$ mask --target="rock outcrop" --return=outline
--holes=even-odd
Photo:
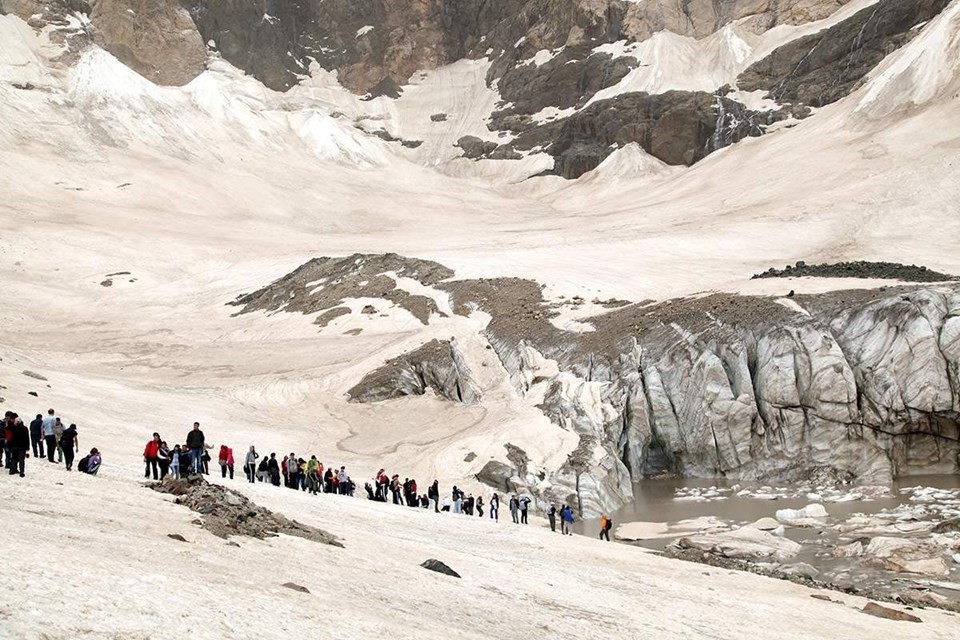
[[[501,148],[524,151],[542,148],[555,159],[553,174],[568,178],[576,178],[595,168],[616,149],[636,142],[649,154],[671,165],[692,165],[710,153],[747,137],[761,135],[765,127],[781,117],[777,112],[760,113],[748,110],[740,103],[721,96],[703,92],[670,91],[662,94],[629,93],[596,102],[566,118],[529,128]]]
[[[323,327],[338,316],[352,313],[348,307],[341,306],[347,298],[381,298],[409,312],[424,324],[428,323],[432,314],[439,313],[435,299],[412,293],[398,286],[397,278],[409,278],[423,285],[432,285],[453,275],[453,271],[434,262],[422,260],[410,260],[394,254],[373,255],[367,254],[354,254],[343,258],[321,258],[312,260],[275,282],[255,292],[241,296],[231,304],[242,308],[238,313],[261,311],[275,312],[281,310],[310,314],[320,312],[315,322]]]
[[[770,55],[750,66],[738,79],[738,86],[746,91],[767,90],[777,102],[801,103],[816,107],[831,103],[849,94],[874,67],[892,51],[906,43],[915,34],[914,27],[933,18],[949,4],[950,0],[880,0],[874,5],[868,6],[847,19],[825,30],[790,42],[773,51]]]
[[[349,400],[356,402],[376,402],[406,396],[423,395],[429,389],[442,398],[470,405],[479,398],[471,379],[471,372],[453,344],[448,341],[433,340],[410,352],[402,355],[387,362],[381,367],[365,376],[362,381],[348,391]]]
[[[185,506],[200,514],[203,528],[222,539],[231,536],[246,536],[262,539],[282,534],[294,536],[337,547],[344,546],[332,534],[317,528],[299,523],[255,504],[238,492],[206,482],[201,475],[194,475],[176,480],[169,476],[161,482],[150,485],[156,491],[176,496],[175,502]]]
[[[206,69],[206,47],[188,12],[174,0],[90,0],[92,22],[95,28],[94,41],[122,62],[156,84],[165,85],[184,85]]]

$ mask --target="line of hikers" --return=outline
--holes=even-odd
[[[80,451],[76,424],[70,424],[66,429],[53,408],[49,408],[46,416],[38,413],[28,428],[18,414],[12,411],[5,411],[3,423],[3,436],[0,440],[0,457],[9,475],[18,475],[25,478],[25,459],[31,455],[38,459],[47,458],[48,462],[57,464],[64,463],[67,471],[72,471],[76,453]],[[81,458],[77,465],[78,471],[90,474],[96,474],[102,463],[102,457],[97,449],[93,448],[88,455]]]
[[[261,457],[252,444],[244,457],[244,470],[247,481],[253,483],[258,481],[317,494],[323,493],[353,496],[356,486],[343,466],[326,467],[312,454],[308,460],[291,453],[278,460],[275,452]],[[389,475],[381,468],[371,482],[366,482],[364,488],[369,500],[445,512],[484,517],[484,496],[475,497],[454,486],[449,496],[440,499],[439,481],[434,480],[425,494],[419,494],[416,479],[405,478],[401,483],[398,474]],[[207,443],[199,423],[195,422],[183,445],[176,444],[172,450],[156,431],[144,449],[145,477],[161,480],[169,474],[178,479],[185,473],[209,474],[210,451],[214,447]],[[559,510],[551,503],[546,513],[552,531],[556,531],[556,523],[559,516],[562,534],[571,535],[575,520],[573,508],[565,504]],[[530,497],[513,494],[507,503],[514,524],[528,524]],[[221,444],[218,457],[222,478],[234,478],[235,461],[232,448]],[[500,495],[494,492],[489,499],[489,518],[499,522]],[[608,540],[613,521],[603,515],[600,538]]]

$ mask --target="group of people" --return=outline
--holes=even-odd
[[[326,466],[313,455],[306,459],[292,452],[278,460],[276,453],[261,456],[251,444],[244,458],[244,471],[248,483],[262,482],[315,494],[323,493],[353,496],[356,486],[344,467]],[[434,480],[425,493],[420,495],[416,479],[406,478],[401,482],[398,473],[390,476],[381,468],[370,482],[366,482],[364,488],[369,500],[473,516],[484,517],[484,496],[475,497],[454,485],[449,496],[440,499],[439,481]],[[209,474],[210,451],[214,448],[207,443],[199,424],[195,422],[183,445],[177,444],[171,450],[158,433],[154,433],[144,450],[145,478],[163,479],[169,474],[178,479],[184,473]],[[559,517],[562,535],[571,535],[575,518],[573,508],[565,504],[558,510],[555,504],[550,504],[547,513],[551,531],[555,531]],[[509,497],[508,507],[514,524],[527,524],[531,498],[515,494]],[[224,444],[220,446],[218,458],[222,477],[233,479],[235,462],[232,448]],[[489,518],[499,522],[500,494],[492,493],[488,505]],[[600,538],[608,541],[612,520],[605,514],[601,521]]]
[[[0,457],[9,475],[18,475],[25,478],[25,459],[31,455],[38,459],[46,458],[49,463],[64,464],[67,471],[72,471],[76,455],[80,450],[76,424],[70,424],[66,429],[53,408],[49,408],[46,415],[38,414],[28,427],[16,412],[6,410],[3,422],[3,436],[0,440]],[[77,471],[95,475],[103,462],[98,448],[92,448],[89,454],[80,459],[77,465]]]

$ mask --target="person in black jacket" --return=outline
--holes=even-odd
[[[434,481],[428,490],[428,499],[433,502],[434,511],[439,514],[439,490],[438,481],[434,479]]]
[[[77,428],[75,424],[71,424],[68,428],[63,431],[60,438],[60,447],[63,453],[65,465],[68,471],[72,470],[75,452],[79,451],[79,446],[77,434]]]
[[[279,463],[277,462],[275,453],[271,453],[269,459],[267,468],[271,479],[271,483],[275,486],[281,486],[281,476]]]
[[[203,462],[205,439],[204,433],[201,431],[199,422],[195,422],[192,430],[188,432],[186,439],[186,443],[190,451],[191,468],[191,472],[195,474],[202,473],[204,469]]]
[[[12,438],[9,443],[8,456],[11,456],[10,475],[18,473],[20,477],[24,477],[25,464],[24,463],[26,454],[30,447],[30,433],[28,428],[16,414],[13,414],[13,423],[11,428],[12,434]]]
[[[547,512],[550,527],[552,532],[556,532],[556,521],[557,511],[555,505],[551,504]]]
[[[30,424],[30,436],[32,448],[32,454],[34,458],[41,458],[45,457],[44,448],[43,425],[43,415],[37,414],[36,418]]]

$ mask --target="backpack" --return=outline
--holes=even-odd
[[[87,473],[88,469],[88,465],[90,457],[91,456],[87,455],[80,459],[77,465],[77,471],[83,473]]]

